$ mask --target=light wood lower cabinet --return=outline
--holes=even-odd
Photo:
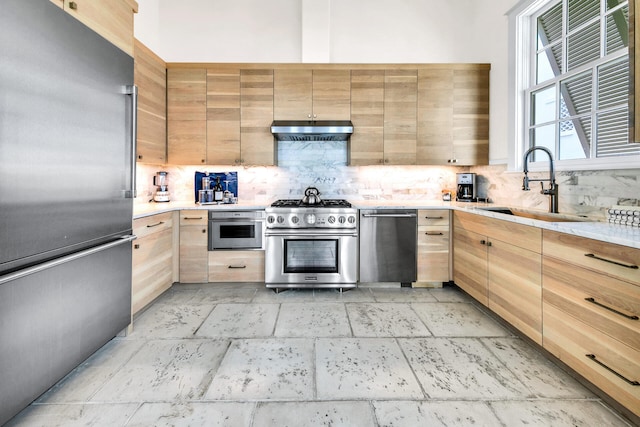
[[[133,220],[133,232],[138,238],[132,242],[133,247],[132,254],[132,315],[138,312],[171,286],[173,282],[173,268],[174,264],[173,243],[173,213],[165,213]]]
[[[245,251],[239,250],[220,250],[209,252],[208,261],[208,282],[264,282],[264,277],[265,259],[263,250],[249,250]]]
[[[543,347],[634,413],[640,417],[640,294],[640,250],[580,237],[545,230],[543,241],[544,260],[543,265]]]
[[[181,283],[206,283],[208,279],[208,269],[207,265],[208,255],[208,214],[206,210],[184,210],[180,212],[180,250],[179,276]]]
[[[488,307],[537,343],[542,344],[541,269],[541,252],[542,232],[537,228],[463,212],[454,212],[454,263],[453,276],[455,283],[480,302]]]
[[[417,262],[417,282],[413,286],[437,282],[441,283],[450,281],[450,223],[449,218],[450,214],[450,210],[418,210]]]

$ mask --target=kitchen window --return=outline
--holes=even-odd
[[[640,161],[640,144],[629,143],[629,6],[627,0],[529,0],[520,2],[510,13],[510,30],[513,42],[511,56],[514,74],[512,89],[515,125],[512,132],[516,146],[513,152],[514,170],[521,167],[522,153],[531,146],[543,146],[552,151],[559,169],[581,169],[624,168]],[[538,160],[546,164],[547,158],[542,156]]]

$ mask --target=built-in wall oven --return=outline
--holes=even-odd
[[[267,209],[267,219],[265,233],[265,281],[268,288],[352,288],[357,286],[358,262],[358,245],[357,212],[348,202],[329,200],[313,206],[301,206],[298,201],[283,200],[275,203]]]
[[[218,250],[235,250],[264,249],[264,233],[265,211],[209,211],[208,244],[209,251]]]

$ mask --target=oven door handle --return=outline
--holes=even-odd
[[[326,233],[320,232],[304,231],[300,231],[296,230],[294,231],[280,232],[276,232],[270,231],[265,233],[265,237],[356,237],[358,236],[357,232],[338,233],[336,232]]]

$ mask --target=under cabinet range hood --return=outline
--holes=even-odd
[[[271,124],[271,131],[278,141],[347,141],[353,132],[353,125],[351,121],[316,121],[276,120]]]

